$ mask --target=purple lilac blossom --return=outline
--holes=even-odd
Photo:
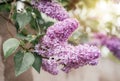
[[[48,56],[54,55],[52,54],[54,53],[50,53],[51,49],[53,49],[60,44],[64,44],[64,42],[66,42],[69,37],[73,32],[74,31],[77,29],[78,25],[78,23],[76,19],[69,18],[67,19],[63,20],[65,21],[60,21],[56,23],[52,26],[48,28],[46,34],[42,39],[41,43],[37,45],[36,45],[35,49],[36,47],[36,53],[37,51],[39,55]],[[40,46],[42,47],[39,47]],[[42,50],[39,50],[40,49]]]
[[[110,50],[112,52],[113,52],[114,55],[119,59],[120,59],[120,39],[116,37],[110,37],[112,38],[108,38],[105,42],[102,42],[102,44],[107,46]]]
[[[67,41],[68,38],[73,32],[74,31],[78,28],[78,21],[75,19],[69,18],[67,19],[66,19],[60,22],[55,23],[55,24],[47,29],[46,35],[51,39],[57,39],[61,42]]]
[[[47,59],[43,58],[42,67],[44,70],[54,75],[57,75],[59,72],[59,68],[58,70],[59,65],[60,65],[64,66],[60,69],[63,71],[67,73],[72,69],[75,69],[83,66],[88,64],[91,65],[96,65],[98,60],[99,55],[100,57],[100,52],[98,48],[94,46],[84,45],[72,46],[74,45],[68,44],[67,42],[61,45],[55,46],[57,47],[53,49],[49,49],[49,52],[52,53],[53,53],[53,55],[48,57],[50,59]]]
[[[42,66],[43,70],[44,70],[54,75],[57,75],[58,73],[58,62],[57,64],[56,60],[48,59],[50,60],[46,59],[43,59],[42,62]]]
[[[114,55],[119,59],[120,59],[120,38],[115,37],[113,36],[109,36],[102,34],[96,34],[95,36],[96,40],[97,38],[98,40],[100,43],[100,44],[105,46],[112,52],[113,52]]]
[[[45,13],[47,15],[60,21],[64,21],[62,20],[69,18],[69,16],[67,12],[64,8],[65,7],[62,7],[59,3],[54,1],[55,0],[50,1],[52,0],[40,0],[37,2],[36,2],[32,0],[32,2],[31,2],[34,6],[36,8],[41,12]]]
[[[100,57],[100,52],[98,48],[95,46],[89,45],[85,44],[87,45],[82,45],[74,46],[70,44],[67,43],[67,41],[62,43],[57,43],[59,44],[54,46],[56,47],[48,47],[50,48],[46,47],[48,48],[44,47],[47,46],[43,44],[42,46],[42,44],[40,45],[41,44],[36,45],[36,50],[37,50],[36,52],[42,56],[45,57],[47,57],[47,59],[45,58],[43,58],[42,67],[44,70],[54,75],[57,75],[59,72],[59,68],[58,70],[59,65],[60,65],[64,66],[60,69],[63,71],[67,73],[72,69],[75,69],[81,67],[85,65],[96,65],[98,61],[99,55]],[[39,48],[44,48],[44,50],[42,49]],[[40,43],[42,43],[41,41]]]
[[[57,75],[59,72],[59,66],[64,66],[60,69],[63,71],[67,73],[72,69],[75,69],[83,66],[88,64],[91,65],[96,65],[98,61],[99,55],[100,57],[100,52],[98,48],[94,46],[86,45],[82,45],[74,46],[70,44],[69,45],[67,41],[69,37],[72,34],[78,26],[78,22],[74,19],[69,18],[62,21],[60,21],[56,23],[52,26],[48,28],[45,36],[43,36],[42,40],[40,40],[39,44],[37,44],[35,48],[35,52],[36,52],[43,57],[44,57],[42,63],[42,68],[46,71],[54,75]]]
[[[63,48],[64,51],[62,55],[61,52],[58,54],[57,54],[61,60],[60,61],[59,63],[64,65],[64,68],[63,66],[62,71],[66,72],[67,74],[73,67],[75,69],[83,66],[88,64],[91,65],[96,65],[98,60],[99,55],[100,57],[100,52],[98,48],[94,46],[84,45],[73,46],[69,44],[65,44],[67,45]]]

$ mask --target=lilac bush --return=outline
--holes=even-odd
[[[22,1],[14,0],[10,0],[9,4],[10,3],[18,3],[15,5],[13,4],[6,8],[11,9],[6,12],[10,11],[9,18],[7,18],[4,16],[0,15],[2,17],[6,20],[8,20],[7,27],[10,23],[16,27],[17,36],[12,35],[12,34],[9,30],[9,26],[7,30],[8,31],[12,38],[8,39],[3,45],[3,49],[5,58],[9,57],[9,56],[15,52],[18,47],[19,47],[14,57],[15,67],[15,72],[16,76],[17,76],[24,72],[32,66],[36,71],[40,73],[40,69],[42,66],[42,69],[54,75],[56,75],[61,71],[68,73],[73,69],[76,69],[83,66],[88,65],[96,65],[100,56],[100,51],[96,46],[85,44],[80,44],[75,46],[69,43],[68,42],[69,37],[71,36],[74,31],[78,28],[79,24],[79,23],[75,18],[71,18],[65,9],[59,2],[63,2],[62,0],[56,1],[58,0],[20,0]],[[46,21],[41,14],[41,12],[52,18],[58,20],[55,22],[51,22],[50,20]],[[2,1],[2,4],[7,2]],[[29,30],[27,26],[31,27],[30,28]],[[0,10],[4,7],[3,5]],[[16,10],[14,10],[15,8],[16,6]]]

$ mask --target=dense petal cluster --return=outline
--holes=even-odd
[[[52,26],[48,28],[45,36],[43,37],[42,42],[41,44],[36,45],[36,49],[40,49],[39,46],[41,46],[41,51],[39,51],[39,54],[43,54],[45,56],[49,56],[53,55],[52,50],[50,53],[50,50],[55,48],[57,46],[62,43],[62,44],[67,41],[68,38],[73,32],[74,31],[77,29],[78,25],[78,23],[76,19],[69,18],[67,19],[63,20],[65,21],[60,21],[56,23]],[[46,51],[46,49],[48,49],[49,47],[49,50]]]
[[[58,73],[58,65],[57,61],[53,59],[48,59],[50,60],[46,59],[43,59],[42,62],[42,68],[46,71],[54,75],[57,75]]]
[[[74,19],[69,18],[67,19],[66,19],[62,21],[60,21],[56,23],[52,26],[48,28],[46,34],[42,39],[40,43],[36,45],[35,50],[37,53],[43,57],[47,57],[45,58],[43,58],[42,67],[44,70],[54,75],[58,74],[59,70],[59,66],[62,65],[61,70],[67,73],[72,69],[74,68],[75,69],[81,66],[88,65],[86,64],[92,65],[96,65],[98,60],[99,55],[100,57],[100,52],[98,48],[94,46],[86,45],[82,45],[74,46],[70,44],[68,44],[67,40],[68,38],[78,26],[78,22]]]
[[[82,45],[74,46],[68,43],[67,41],[70,35],[77,29],[78,25],[78,21],[75,19],[69,18],[69,16],[67,12],[61,5],[56,2],[52,0],[38,0],[37,4],[35,1],[32,2],[35,7],[40,11],[46,14],[51,17],[56,19],[60,21],[56,23],[47,29],[46,33],[47,34],[43,36],[42,40],[40,40],[40,43],[35,46],[35,52],[43,57],[42,62],[42,68],[46,71],[54,75],[57,75],[59,73],[59,69],[67,73],[72,69],[74,68],[75,69],[81,66],[88,65],[86,64],[92,65],[96,65],[97,63],[98,57],[100,56],[100,52],[98,48],[94,46],[86,45]],[[59,66],[62,66],[60,69]]]
[[[67,40],[68,38],[78,26],[78,23],[76,19],[75,19],[70,18],[66,19],[53,25],[54,26],[49,27],[46,33],[47,36],[51,39],[57,39],[61,42],[63,42]]]
[[[62,68],[62,72],[63,71],[67,73],[73,68],[75,69],[88,64],[91,65],[96,65],[97,63],[98,58],[100,54],[100,51],[95,46],[83,45],[73,46],[69,44],[66,44],[64,48],[62,48],[58,54],[57,53],[59,60],[60,58],[60,62],[59,63],[65,66]]]
[[[35,1],[32,1],[32,3],[35,7],[36,8],[40,11],[51,17],[56,19],[60,21],[64,20],[65,19],[69,18],[69,16],[67,12],[59,3],[52,0],[53,1],[49,0],[39,0],[36,4]]]
[[[99,55],[100,57],[100,52],[98,48],[94,46],[84,45],[82,45],[74,46],[67,43],[63,43],[65,44],[61,44],[52,49],[51,48],[46,50],[49,50],[49,53],[45,54],[53,53],[52,54],[51,56],[48,55],[47,57],[49,58],[47,59],[43,59],[42,66],[43,69],[48,72],[54,75],[58,74],[59,70],[58,67],[59,69],[59,65],[63,65],[62,66],[61,70],[67,73],[72,69],[74,68],[75,69],[83,66],[88,64],[91,65],[96,65],[98,60]],[[41,51],[40,48],[39,51]]]

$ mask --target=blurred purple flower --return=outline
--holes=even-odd
[[[120,0],[111,0],[116,3],[120,3]]]
[[[107,46],[110,50],[112,53],[113,51],[113,53],[116,57],[120,59],[120,39],[116,37],[112,37],[110,38],[109,38],[104,42],[102,44]]]
[[[36,2],[32,0],[32,2],[31,2],[34,6],[36,8],[41,12],[45,13],[47,15],[60,21],[64,21],[62,20],[69,18],[69,16],[67,12],[59,3],[54,1],[55,0],[40,0],[37,2]]]
[[[100,33],[95,33],[94,37],[95,39],[94,39],[96,43],[96,45],[102,44],[107,40],[108,36],[106,34]],[[98,40],[95,40],[96,38]]]
[[[119,59],[120,59],[120,38],[118,38],[114,36],[109,36],[102,34],[96,34],[95,37],[97,40],[97,41],[101,42],[99,44],[106,46],[111,52],[113,52],[114,55]]]

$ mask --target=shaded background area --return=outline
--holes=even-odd
[[[11,37],[7,31],[7,28],[6,23],[8,22],[0,17],[0,73],[1,77],[0,75],[0,81],[33,81],[32,74],[31,75],[31,70],[29,70],[22,75],[21,75],[17,77],[15,77],[14,66],[14,62],[13,59],[14,61],[13,56],[15,55],[10,56],[6,61],[3,57],[2,45],[5,40]],[[15,26],[14,28],[10,23],[9,25],[10,31],[14,34],[16,34],[15,30]],[[4,15],[7,16],[7,15],[8,14]]]
[[[6,27],[7,21],[2,17],[0,17],[0,81],[120,81],[120,69],[119,71],[120,66],[120,62],[117,58],[113,56],[112,52],[110,52],[110,50],[105,47],[100,47],[102,54],[102,55],[99,62],[97,66],[88,66],[80,67],[79,69],[73,70],[68,74],[61,72],[56,76],[54,76],[46,72],[41,69],[41,71],[39,75],[33,68],[31,68],[27,71],[21,75],[17,77],[15,77],[14,71],[14,67],[13,56],[15,55],[10,56],[6,61],[3,57],[2,45],[5,40],[11,37],[7,31],[7,25]],[[63,4],[66,8],[71,16],[72,17],[74,17],[78,19],[80,23],[79,27],[73,34],[69,39],[70,42],[76,45],[80,43],[87,43],[93,41],[91,37],[95,34],[93,33],[102,33],[106,34],[110,36],[115,36],[119,38],[120,36],[120,12],[119,7],[120,9],[120,4],[118,0],[96,0],[92,1],[84,0],[70,0],[66,2],[63,2]],[[9,29],[15,36],[16,32],[15,27],[13,26],[9,23]],[[9,15],[4,13],[4,16],[6,17]]]

